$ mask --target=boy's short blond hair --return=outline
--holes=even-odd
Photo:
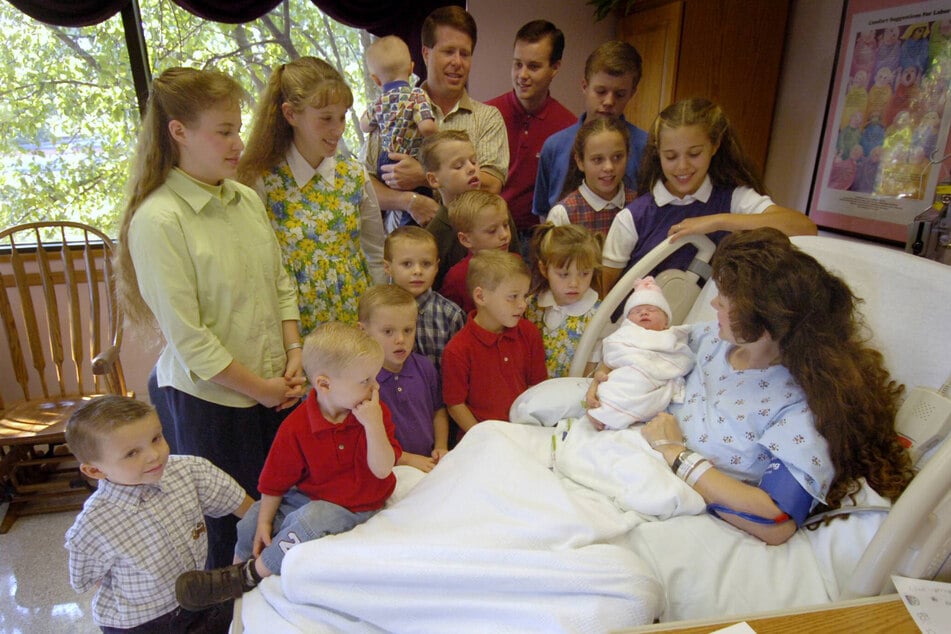
[[[399,242],[425,243],[431,246],[438,260],[438,245],[434,235],[421,227],[412,225],[407,225],[396,229],[387,236],[384,242],[384,246],[383,259],[388,262],[392,262],[394,245]]]
[[[509,210],[506,202],[501,196],[484,190],[479,189],[465,191],[448,204],[448,214],[450,223],[456,232],[467,233],[473,231],[483,210],[488,207],[504,211],[507,219],[509,218]]]
[[[358,317],[360,322],[365,324],[371,321],[376,310],[381,307],[392,306],[411,306],[415,309],[419,309],[415,297],[408,291],[394,284],[379,284],[371,287],[364,292],[359,301],[358,308]]]
[[[399,37],[392,35],[387,35],[376,40],[366,48],[366,58],[367,66],[371,73],[377,76],[384,84],[395,80],[408,78],[412,71],[412,58],[407,44]]]
[[[517,254],[496,250],[484,250],[473,256],[469,264],[466,281],[467,291],[471,297],[476,287],[493,292],[502,283],[516,276],[521,276],[531,279],[529,268]]]
[[[367,333],[358,327],[340,322],[329,322],[319,326],[304,339],[302,359],[305,372],[310,382],[314,383],[317,376],[325,376],[338,375],[356,361],[376,357],[383,359],[383,347]]]
[[[474,146],[470,137],[465,131],[459,130],[441,130],[435,134],[424,139],[420,147],[419,157],[419,161],[426,172],[434,172],[441,167],[441,161],[438,150],[441,145],[451,141],[464,142]]]
[[[129,397],[116,395],[105,395],[89,400],[73,412],[67,421],[65,433],[67,443],[71,452],[81,463],[89,464],[100,459],[102,446],[109,442],[109,436],[117,430],[127,425],[141,420],[155,411],[149,404]]]

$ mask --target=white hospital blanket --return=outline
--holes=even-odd
[[[274,631],[274,621],[249,608],[264,599],[286,622],[290,631],[320,631],[316,624],[332,622],[338,631],[372,631],[370,625],[397,632],[597,632],[651,622],[663,609],[663,591],[642,560],[629,550],[613,544],[643,520],[636,513],[619,511],[609,499],[562,479],[548,468],[551,429],[489,422],[477,425],[439,465],[400,501],[349,532],[302,544],[287,553],[278,583],[270,580],[249,596],[243,615],[247,632]]]
[[[675,516],[705,513],[705,502],[699,494],[674,474],[660,453],[652,449],[642,435],[640,428],[597,431],[586,417],[563,422],[555,428],[557,447],[554,464],[556,471],[578,483],[608,496],[623,510],[632,510],[656,519],[665,519]]]

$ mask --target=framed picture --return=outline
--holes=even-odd
[[[809,205],[809,216],[821,227],[900,243],[905,243],[908,224],[931,204],[937,183],[950,180],[948,155],[950,114],[949,83],[951,76],[951,4],[946,0],[846,0],[835,68]]]

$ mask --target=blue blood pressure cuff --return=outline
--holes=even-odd
[[[792,519],[799,527],[805,521],[812,507],[814,500],[812,496],[795,478],[783,462],[774,458],[767,467],[758,487],[768,494],[783,513],[776,518],[768,518],[735,511],[721,505],[714,504],[708,505],[708,511],[718,516],[722,513],[735,515],[760,524],[778,524]]]

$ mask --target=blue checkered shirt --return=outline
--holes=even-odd
[[[428,357],[439,371],[441,367],[441,360],[443,351],[448,341],[466,324],[466,316],[463,310],[456,304],[430,289],[417,298],[418,308],[418,316],[416,336],[416,351]]]

